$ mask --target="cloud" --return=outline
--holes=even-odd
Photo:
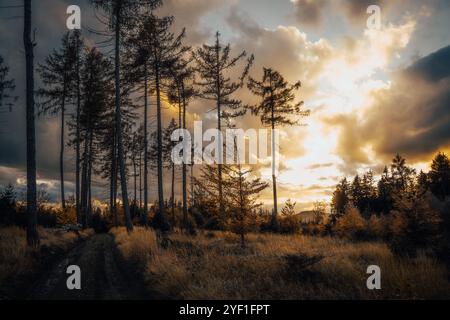
[[[295,16],[300,24],[304,25],[313,26],[318,26],[322,21],[322,9],[326,4],[326,0],[290,0],[293,4],[295,12]]]
[[[335,164],[331,163],[318,163],[320,164],[315,164],[307,166],[306,168],[310,170],[316,170],[316,169],[332,167]]]
[[[358,24],[367,20],[368,16],[367,12],[367,8],[372,5],[377,5],[382,8],[382,12],[387,9],[389,1],[383,0],[342,0],[336,3],[342,10],[346,15],[350,22]]]
[[[219,8],[225,3],[220,0],[165,0],[162,8],[159,9],[159,13],[163,15],[173,15],[175,18],[174,31],[187,27],[187,39],[190,44],[200,44],[206,40],[216,30],[211,30],[202,25],[202,18],[210,12]]]
[[[395,73],[390,86],[372,91],[373,102],[367,110],[358,118],[353,114],[336,116],[329,120],[331,124],[338,125],[341,129],[337,151],[342,158],[349,163],[369,163],[369,153],[376,154],[379,159],[388,160],[395,154],[399,153],[413,161],[427,161],[435,152],[450,147],[450,116],[449,112],[450,100],[450,46],[418,60],[408,67]]]

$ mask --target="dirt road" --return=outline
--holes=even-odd
[[[107,300],[130,299],[150,299],[142,283],[132,271],[126,271],[117,258],[116,249],[113,237],[108,234],[99,234],[92,237],[72,250],[63,258],[46,271],[38,281],[34,284],[28,299],[63,300]],[[81,290],[68,290],[66,283],[67,279],[70,275],[65,273],[69,265],[76,265],[80,267],[81,271]]]

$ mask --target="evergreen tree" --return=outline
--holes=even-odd
[[[296,202],[292,202],[291,198],[290,200],[289,198],[285,203],[284,207],[282,208],[281,213],[284,216],[291,216],[295,215],[296,211],[295,210]]]
[[[71,34],[68,32],[63,36],[60,50],[54,50],[46,59],[44,64],[39,65],[38,72],[39,70],[44,87],[38,90],[38,94],[42,99],[40,106],[40,113],[56,115],[54,114],[60,114],[60,152],[59,157],[60,179],[61,203],[62,208],[65,209],[64,172],[64,159],[65,131],[67,104],[70,103],[71,92],[75,86],[76,76],[75,72],[77,59],[77,47],[73,46],[77,43],[71,39]]]
[[[8,184],[0,193],[0,224],[9,225],[13,224],[16,211],[16,193],[13,184]]]
[[[335,191],[333,192],[332,203],[332,225],[337,219],[337,218],[343,215],[350,201],[351,188],[346,178],[343,178],[340,182],[336,187]]]
[[[80,139],[79,143],[83,145],[81,173],[81,192],[80,199],[82,222],[84,226],[90,225],[90,221],[92,214],[92,190],[91,186],[93,173],[95,166],[94,162],[99,159],[103,135],[107,128],[109,119],[105,116],[109,109],[113,92],[112,73],[112,66],[109,60],[96,48],[87,49],[81,72],[81,91],[84,98],[81,106],[80,119]]]
[[[223,125],[222,121],[241,116],[246,113],[242,108],[241,101],[233,98],[233,95],[242,87],[251,65],[254,59],[253,54],[247,61],[243,70],[240,74],[238,81],[234,81],[229,77],[229,73],[235,70],[238,63],[248,55],[245,51],[232,58],[230,44],[225,46],[221,44],[219,32],[216,32],[216,42],[212,45],[205,44],[193,52],[193,57],[196,63],[196,71],[200,79],[196,84],[199,89],[198,96],[204,99],[214,101],[216,105],[211,111],[216,110],[217,114],[217,128],[220,133]],[[219,163],[217,164],[218,180],[218,196],[220,219],[225,219],[225,213],[223,183],[223,142],[220,135],[217,144],[217,151],[219,154]]]
[[[257,201],[257,195],[269,186],[259,178],[251,178],[252,173],[252,169],[244,169],[238,160],[238,164],[229,168],[231,169],[226,171],[227,177],[225,184],[225,191],[227,194],[226,198],[229,200],[228,204],[230,208],[231,218],[231,230],[240,236],[241,242],[241,246],[245,248],[245,236],[255,224],[256,220],[256,210],[263,205]]]
[[[280,73],[269,68],[264,68],[264,74],[262,80],[258,81],[252,78],[249,79],[248,86],[249,90],[254,94],[261,97],[261,102],[256,106],[252,107],[252,113],[256,115],[260,115],[262,124],[272,127],[272,167],[273,197],[274,206],[273,215],[273,225],[276,230],[278,225],[277,218],[278,211],[277,202],[277,188],[275,172],[276,154],[274,130],[279,126],[290,126],[298,124],[298,120],[292,117],[300,117],[309,116],[309,111],[302,110],[303,102],[295,102],[295,92],[300,89],[302,83],[298,82],[292,85],[288,84]]]
[[[385,167],[382,174],[380,179],[377,185],[377,207],[378,211],[382,213],[387,214],[391,211],[393,204],[392,194],[393,192],[393,186],[391,177],[389,171],[388,167]]]
[[[396,193],[401,193],[407,191],[414,185],[415,169],[412,168],[406,165],[406,159],[397,154],[392,161],[391,168],[391,173],[392,185]]]
[[[8,106],[8,107],[11,112],[12,104],[11,99],[15,100],[18,99],[11,96],[11,92],[15,89],[15,84],[13,79],[8,79],[9,67],[5,65],[3,57],[0,54],[0,110],[4,105]]]
[[[163,136],[162,113],[162,98],[161,98],[164,82],[170,81],[172,68],[177,62],[190,48],[182,45],[182,41],[185,36],[184,29],[179,35],[175,36],[170,30],[174,21],[174,17],[156,17],[153,13],[149,13],[144,19],[139,28],[139,38],[147,44],[149,49],[148,60],[155,87],[156,100],[157,122],[156,139],[157,145],[157,164],[158,186],[158,195],[159,209],[155,215],[155,225],[165,232],[169,227],[165,213],[164,201],[163,176]]]
[[[120,55],[122,38],[123,34],[132,29],[136,24],[136,20],[143,9],[151,10],[161,5],[161,0],[91,0],[95,7],[103,9],[109,16],[109,27],[114,33],[115,81],[115,118],[116,132],[115,130],[117,149],[117,157],[119,164],[119,168],[121,180],[122,197],[125,214],[125,221],[127,229],[130,233],[133,229],[130,213],[126,174],[124,150],[122,134],[121,86],[121,59]]]
[[[169,90],[169,98],[171,102],[178,105],[179,109],[179,124],[180,128],[186,130],[187,126],[186,119],[187,110],[186,110],[189,103],[196,93],[193,85],[194,69],[189,65],[191,60],[181,58],[171,67],[172,81],[171,90]],[[182,168],[182,202],[183,222],[183,226],[186,231],[188,228],[188,218],[187,195],[187,161],[183,161]]]
[[[429,177],[429,183],[431,192],[439,199],[443,201],[446,197],[450,196],[450,161],[446,154],[442,153],[438,153],[433,160],[431,165],[431,169],[428,175]]]

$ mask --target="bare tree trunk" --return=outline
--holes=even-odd
[[[113,186],[114,184],[113,193],[113,202],[114,218],[116,227],[120,226],[119,225],[117,202],[118,186],[118,175],[117,156],[117,149],[115,146],[115,158],[114,175]]]
[[[24,26],[23,37],[26,59],[26,123],[27,145],[27,244],[30,246],[35,246],[39,244],[39,237],[37,229],[37,217],[36,162],[35,126],[34,93],[34,58],[33,49],[34,45],[31,39],[31,27],[32,21],[31,0],[24,0]]]
[[[133,159],[133,164],[134,182],[134,205],[133,212],[134,216],[136,214],[137,198],[137,172],[135,159]]]
[[[60,179],[61,201],[61,205],[64,211],[65,207],[65,200],[64,179],[64,146],[65,124],[65,111],[66,89],[66,83],[65,85],[66,80],[64,78],[64,86],[62,99],[61,112],[61,121],[60,142],[60,155],[59,162],[60,168]]]
[[[172,173],[171,190],[171,205],[172,215],[174,224],[175,226],[175,201],[174,197],[175,189],[175,165],[172,161]]]
[[[110,186],[110,213],[114,220],[114,224],[117,229],[118,226],[118,221],[116,203],[117,178],[117,169],[116,171],[117,164],[116,141],[117,140],[115,127],[115,123],[114,122],[112,139],[111,160],[111,170],[110,177],[111,175]]]
[[[142,156],[140,151],[139,160],[139,211],[142,207],[142,190],[143,192],[142,183]]]
[[[194,165],[192,162],[190,170],[190,207],[193,207],[195,203],[194,194],[194,185],[193,181],[194,177]]]
[[[76,207],[77,223],[81,223],[80,197],[80,127],[81,105],[81,95],[80,88],[81,90],[80,79],[80,67],[78,41],[77,42],[77,61],[76,65],[77,81],[77,98],[76,121],[76,183],[75,181],[76,187]]]
[[[162,149],[162,119],[161,104],[160,89],[159,68],[156,64],[155,69],[155,73],[156,79],[155,83],[156,87],[157,105],[157,165],[158,187],[158,205],[159,209],[156,215],[157,219],[156,220],[163,231],[169,228],[165,214],[164,192],[163,187],[163,172]]]
[[[121,104],[120,75],[120,36],[121,22],[120,17],[121,9],[119,6],[116,10],[115,42],[115,101],[116,123],[117,136],[118,158],[121,181],[121,186],[122,196],[125,218],[125,224],[128,232],[133,231],[133,225],[131,220],[127,186],[127,179],[126,175],[124,154],[122,137],[121,114]]]
[[[92,194],[91,190],[92,170],[92,161],[93,161],[92,157],[93,153],[92,149],[93,139],[93,132],[91,128],[89,139],[88,164],[87,179],[87,227],[91,226],[92,218]]]
[[[87,179],[88,175],[87,173],[88,169],[88,136],[87,132],[85,133],[84,144],[83,161],[81,177],[81,204],[82,224],[85,229],[88,225],[88,220],[87,216],[88,216],[87,212],[88,208],[87,206],[88,200],[88,192],[87,187],[88,183]]]
[[[187,199],[187,190],[186,161],[186,157],[184,157],[182,167],[182,187],[183,205],[182,203],[183,209],[183,224],[185,229],[189,228],[188,227],[188,220]],[[186,100],[183,93],[183,98],[182,123],[182,127],[185,131],[186,129]],[[182,82],[182,92],[184,92],[184,86]]]
[[[222,152],[223,143],[221,137],[221,111],[220,78],[219,70],[220,58],[220,53],[219,38],[217,38],[216,49],[216,61],[217,65],[216,78],[217,107],[217,111],[218,123],[217,127],[219,135],[218,139],[218,148],[217,152],[219,152],[218,175],[219,202],[219,213],[221,222],[224,223],[225,221],[225,211],[223,197],[223,175],[222,170],[223,172],[221,160],[223,156],[223,150]]]
[[[276,181],[275,166],[276,156],[275,152],[276,148],[275,141],[275,131],[274,116],[272,111],[272,132],[271,136],[272,140],[272,171],[273,193],[273,199],[274,205],[273,203],[272,226],[274,230],[274,231],[278,231],[278,216],[277,197],[277,186]]]
[[[142,220],[143,225],[146,226],[148,225],[148,221],[147,217],[148,211],[148,75],[147,64],[145,61],[144,68],[144,86],[145,90],[144,97],[144,151],[144,210]]]

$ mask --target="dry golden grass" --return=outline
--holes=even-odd
[[[372,242],[356,243],[340,239],[315,237],[297,235],[293,236],[251,234],[248,238],[248,246],[244,249],[240,248],[238,238],[230,233],[202,233],[194,238],[178,233],[170,234],[167,249],[160,248],[154,231],[137,228],[133,234],[128,235],[124,229],[114,230],[119,248],[125,258],[140,262],[144,267],[145,277],[151,290],[159,297],[185,299],[412,299],[450,298],[450,288],[446,268],[433,259],[422,254],[415,258],[401,258],[393,255],[385,244]],[[371,264],[379,265],[382,271],[382,290],[369,291],[366,286],[367,268]],[[315,257],[323,257],[319,262],[302,268],[300,263]]]
[[[18,227],[6,227],[0,229],[0,287],[7,280],[14,276],[18,276],[32,272],[39,262],[39,256],[40,250],[43,246],[53,249],[67,250],[79,237],[73,232],[65,232],[53,230],[48,230],[43,228],[39,228],[39,232],[41,244],[40,248],[35,248],[29,248],[26,243],[26,231]],[[80,236],[85,238],[93,234],[92,230],[80,231]]]

